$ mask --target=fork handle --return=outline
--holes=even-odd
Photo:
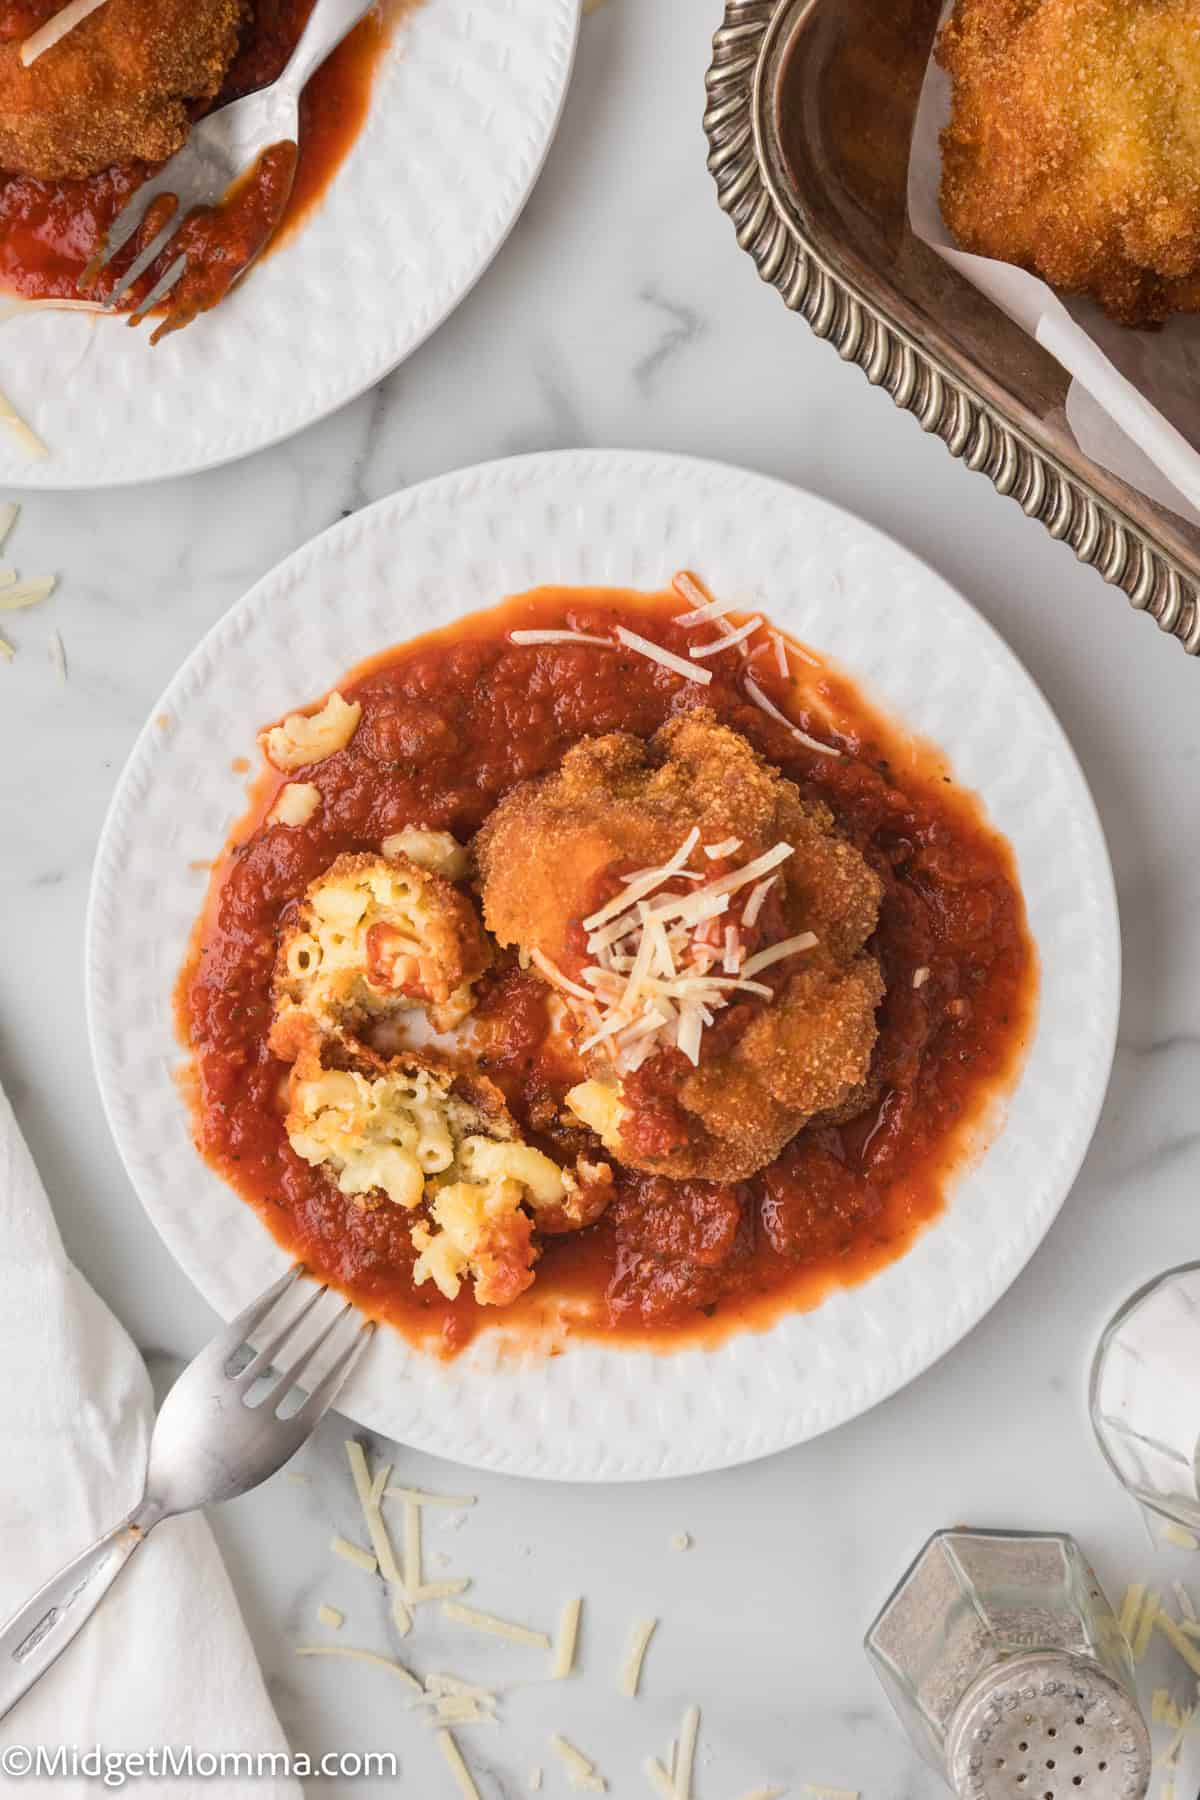
[[[53,1576],[0,1630],[0,1719],[4,1716],[47,1671],[89,1619],[162,1513],[144,1502],[132,1514]]]
[[[316,0],[303,33],[290,60],[279,78],[279,85],[298,97],[311,76],[373,7],[378,0]]]

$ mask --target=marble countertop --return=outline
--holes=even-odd
[[[1058,1222],[1028,1270],[966,1343],[894,1400],[818,1442],[739,1471],[644,1488],[575,1489],[474,1475],[381,1445],[407,1481],[480,1495],[476,1508],[429,1525],[428,1554],[475,1576],[477,1603],[552,1627],[563,1597],[588,1596],[581,1682],[513,1691],[503,1730],[475,1730],[467,1747],[487,1800],[523,1792],[530,1767],[547,1765],[546,1793],[567,1793],[544,1740],[556,1727],[594,1754],[620,1800],[646,1793],[641,1758],[663,1750],[688,1702],[704,1705],[698,1800],[730,1800],[761,1782],[833,1784],[876,1800],[933,1800],[942,1787],[908,1750],[862,1657],[859,1638],[876,1606],[929,1531],[956,1522],[1065,1529],[1077,1535],[1115,1597],[1131,1579],[1167,1586],[1200,1562],[1159,1547],[1104,1470],[1086,1424],[1085,1367],[1101,1324],[1134,1284],[1195,1253],[1200,1057],[1200,849],[1193,801],[1200,756],[1200,667],[844,365],[760,284],[713,200],[699,115],[715,7],[673,0],[610,0],[587,18],[563,125],[529,208],[487,277],[436,337],[382,386],[299,439],[232,468],[143,490],[29,499],[18,529],[22,570],[62,575],[51,607],[15,620],[16,662],[0,669],[0,895],[8,952],[0,961],[0,1069],[75,1260],[160,1367],[195,1351],[213,1319],[148,1227],[112,1147],[89,1066],[82,989],[83,924],[91,859],[117,770],[160,690],[197,637],[266,569],[348,510],[433,473],[511,452],[576,445],[646,446],[724,458],[814,489],[892,533],[964,591],[1022,656],[1066,727],[1093,786],[1115,863],[1124,926],[1124,1007],[1112,1086],[1093,1148]],[[300,1749],[396,1749],[403,1791],[430,1800],[452,1791],[429,1737],[397,1698],[360,1668],[296,1660],[323,1599],[348,1613],[342,1640],[389,1649],[382,1604],[368,1577],[328,1556],[329,1534],[356,1519],[336,1420],[301,1459],[306,1483],[276,1482],[213,1518],[283,1721]],[[521,1683],[530,1653],[488,1640],[453,1650],[433,1615],[408,1643],[423,1666]],[[618,1697],[614,1677],[632,1619],[649,1611],[662,1619],[636,1709]],[[48,628],[60,630],[70,669],[63,686],[46,651]]]

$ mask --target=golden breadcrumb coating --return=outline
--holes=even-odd
[[[732,1032],[723,1013],[702,1040],[698,1068],[675,1049],[656,1054],[635,1073],[617,1078],[602,1046],[589,1057],[593,1079],[573,1090],[568,1102],[614,1156],[629,1165],[678,1179],[739,1180],[769,1163],[809,1118],[846,1103],[865,1083],[876,1035],[875,1011],[884,989],[878,963],[864,948],[876,926],[882,886],[859,852],[841,836],[826,805],[806,798],[739,735],[701,707],[671,719],[647,744],[624,733],[583,741],[567,752],[557,773],[514,789],[497,807],[475,840],[486,924],[501,943],[540,953],[576,980],[586,937],[580,923],[613,888],[613,872],[663,865],[696,825],[702,835],[690,867],[704,869],[703,845],[738,840],[734,864],[741,867],[783,842],[793,847],[761,916],[768,944],[810,930],[819,940],[797,974],[795,961],[783,965],[774,1000],[730,1005],[740,1016]],[[667,1130],[644,1128],[665,1093],[671,1122]]]
[[[216,96],[235,52],[241,12],[240,0],[109,0],[27,68],[21,64],[19,40],[0,44],[0,169],[48,180],[85,177],[112,166],[138,161],[157,162],[170,158],[187,139],[191,106]]]
[[[390,858],[368,853],[344,853],[310,886],[295,918],[280,935],[274,981],[275,1019],[269,1041],[274,1054],[291,1061],[313,1032],[358,1034],[371,1023],[415,1007],[424,1007],[436,1029],[445,1031],[461,1021],[474,1006],[472,985],[490,964],[492,951],[470,898],[445,878],[401,854]]]
[[[943,132],[942,210],[947,224],[963,249],[1030,268],[1061,291],[1091,294],[1112,317],[1126,324],[1146,324],[1200,306],[1200,13],[1194,0],[959,0],[939,39],[937,57],[953,78],[952,120]]]
[[[301,1051],[289,1075],[285,1127],[292,1150],[312,1166],[324,1168],[341,1192],[367,1206],[396,1205],[413,1213],[414,1283],[433,1281],[445,1298],[456,1298],[464,1281],[470,1281],[478,1305],[508,1305],[532,1284],[539,1251],[536,1232],[573,1229],[596,1218],[611,1195],[611,1171],[604,1165],[580,1164],[575,1171],[563,1169],[544,1152],[522,1141],[499,1088],[487,1079],[451,1069],[426,1056],[408,1052],[388,1058],[330,1037],[311,1040]]]

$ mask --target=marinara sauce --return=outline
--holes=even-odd
[[[363,711],[350,745],[314,768],[285,777],[265,770],[216,870],[177,994],[181,1034],[192,1053],[188,1084],[198,1145],[213,1167],[245,1197],[285,1249],[415,1341],[452,1354],[481,1330],[503,1323],[528,1339],[564,1317],[579,1333],[663,1345],[712,1340],[817,1303],[831,1287],[860,1282],[901,1255],[944,1206],[956,1171],[983,1146],[1020,1068],[1035,1019],[1037,968],[1012,852],[936,751],[889,722],[845,675],[796,645],[784,678],[768,645],[750,664],[762,692],[801,727],[843,748],[841,757],[816,755],[747,698],[737,650],[708,659],[713,683],[702,689],[632,651],[575,645],[513,646],[512,627],[564,627],[608,637],[622,623],[681,655],[696,638],[676,625],[677,596],[547,587],[385,652],[337,684]],[[362,1208],[292,1152],[281,1125],[284,1067],[266,1049],[277,928],[288,907],[341,851],[371,849],[408,823],[447,830],[466,843],[509,788],[552,769],[579,738],[621,729],[647,739],[670,715],[699,703],[710,707],[804,790],[823,799],[882,879],[885,895],[873,948],[888,979],[873,1069],[877,1099],[850,1123],[804,1128],[769,1169],[733,1186],[620,1172],[608,1213],[582,1232],[546,1239],[534,1287],[510,1309],[479,1308],[466,1284],[455,1303],[411,1282],[410,1217],[392,1205]],[[543,984],[504,955],[478,989],[473,1063],[502,1086],[519,1121],[544,1120],[575,1078],[550,1032]],[[323,799],[311,822],[296,829],[263,822],[285,779],[315,782]]]
[[[198,215],[129,294],[128,309],[135,307],[183,247],[189,252],[189,269],[171,298],[172,322],[180,325],[218,302],[269,238],[271,249],[286,239],[321,196],[354,141],[366,117],[374,72],[389,31],[379,8],[364,19],[307,84],[302,98],[299,150],[281,145],[267,152],[224,208]],[[138,164],[110,168],[86,179],[41,182],[25,175],[0,173],[0,288],[27,300],[80,299],[78,281],[120,209],[153,168]],[[275,80],[291,55],[311,11],[314,0],[252,0],[237,54],[214,106],[241,97]],[[60,9],[61,0],[0,0],[0,42],[24,37]],[[97,298],[137,251],[136,242],[95,285]]]

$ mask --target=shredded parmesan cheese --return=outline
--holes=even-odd
[[[50,657],[61,682],[65,684],[68,678],[68,670],[65,649],[60,632],[54,628],[49,635],[49,649]]]
[[[516,629],[509,632],[510,641],[519,645],[532,645],[562,643],[579,643],[612,649],[612,640],[596,635],[564,629]]]
[[[52,48],[85,19],[105,4],[105,0],[70,0],[65,6],[42,26],[23,41],[20,47],[20,59],[23,66],[28,68],[42,55]]]
[[[0,506],[0,549],[4,546],[15,525],[21,509],[17,503],[9,502]]]
[[[735,647],[751,636],[763,623],[761,617],[755,616],[739,627],[728,631],[721,637],[698,646],[690,646],[688,655],[694,659],[703,659],[722,651]]]
[[[577,1597],[567,1601],[562,1609],[551,1674],[552,1679],[559,1680],[567,1678],[572,1672],[574,1667],[582,1603],[582,1599]]]
[[[1189,1592],[1179,1580],[1173,1582],[1173,1588],[1180,1610],[1182,1624],[1197,1623],[1197,1616]]]
[[[619,1689],[626,1697],[633,1698],[638,1694],[643,1663],[649,1643],[658,1623],[658,1619],[638,1620],[634,1626],[628,1650],[619,1675]]]
[[[362,1447],[356,1440],[345,1440],[345,1447],[358,1499],[380,1572],[387,1583],[397,1590],[392,1597],[393,1621],[402,1636],[411,1629],[411,1619],[403,1602],[405,1582],[397,1561]],[[386,1483],[386,1473],[380,1491]]]
[[[751,957],[742,965],[742,975],[748,978],[776,962],[814,947],[818,940],[813,932],[803,932],[769,947]]]
[[[452,1696],[471,1699],[483,1705],[496,1706],[496,1695],[486,1688],[465,1682],[458,1678],[440,1673],[432,1673],[425,1678],[425,1686],[429,1694],[436,1697]]]
[[[422,1568],[421,1509],[411,1502],[405,1505],[404,1572],[404,1588],[409,1601],[415,1603],[415,1597],[422,1586],[423,1579]]]
[[[676,1787],[673,1780],[661,1763],[655,1757],[649,1757],[644,1762],[643,1767],[651,1786],[661,1800],[678,1800]]]
[[[607,1785],[605,1779],[596,1772],[594,1764],[560,1734],[555,1733],[549,1739],[551,1746],[560,1757],[567,1769],[570,1785],[577,1790],[601,1792],[606,1791]]]
[[[418,1691],[422,1691],[420,1684],[407,1668],[395,1661],[366,1649],[338,1646],[298,1646],[294,1653],[300,1657],[319,1656],[339,1657],[364,1661],[384,1668]]]
[[[678,1800],[692,1800],[692,1787],[693,1769],[700,1719],[699,1707],[693,1705],[686,1711],[682,1722],[679,1740],[679,1749],[674,1778],[675,1789]]]
[[[790,677],[790,668],[785,640],[778,631],[773,631],[770,635],[775,654],[778,671],[785,678]]]
[[[385,1497],[399,1499],[408,1504],[419,1506],[441,1506],[453,1508],[469,1507],[476,1504],[477,1496],[472,1495],[460,1496],[441,1495],[409,1487],[389,1486],[384,1491]]]
[[[1140,1664],[1146,1653],[1160,1609],[1160,1595],[1156,1591],[1146,1597],[1140,1620],[1131,1643],[1131,1651],[1135,1664]]]
[[[1144,1584],[1131,1584],[1127,1588],[1123,1599],[1119,1617],[1119,1627],[1126,1639],[1131,1643],[1141,1611],[1145,1593]]]
[[[457,1744],[449,1730],[443,1728],[437,1732],[437,1740],[444,1758],[458,1785],[463,1800],[481,1800],[478,1789],[463,1759]]]
[[[767,697],[751,676],[747,675],[744,682],[745,689],[752,702],[771,718],[784,727],[805,746],[821,754],[837,757],[842,753],[836,747],[820,742],[805,732],[786,717]]]
[[[1200,1547],[1200,1542],[1195,1535],[1182,1526],[1174,1522],[1164,1522],[1160,1529],[1160,1536],[1163,1540],[1180,1549],[1194,1551]]]
[[[338,1609],[323,1602],[317,1609],[317,1621],[331,1630],[339,1630],[343,1625],[345,1615]]]
[[[409,1594],[410,1601],[415,1604],[437,1599],[451,1598],[465,1592],[471,1585],[470,1578],[463,1577],[422,1584]]]
[[[353,1563],[358,1567],[372,1574],[377,1572],[378,1565],[374,1555],[338,1534],[331,1539],[330,1548],[334,1553]]]
[[[673,586],[678,594],[690,604],[691,610],[677,615],[675,622],[680,626],[689,627],[710,622],[721,618],[734,607],[734,602],[710,598],[685,571],[675,575]]]
[[[12,611],[21,610],[42,603],[54,592],[57,582],[56,577],[47,577],[20,583],[7,585],[0,594],[0,611]]]
[[[676,1551],[688,1551],[692,1546],[693,1541],[689,1533],[682,1532],[675,1535],[671,1540],[671,1548]]]
[[[28,424],[18,413],[4,394],[0,392],[0,424],[6,425],[25,454],[33,460],[44,460],[49,454],[48,448]]]
[[[531,1772],[529,1779],[528,1785],[530,1792],[537,1792],[541,1790],[543,1778],[543,1772],[541,1767],[535,1767]]]
[[[477,1630],[536,1648],[549,1649],[551,1639],[545,1634],[476,1610],[453,1601],[446,1601],[443,1605],[443,1613],[453,1620]]]
[[[15,654],[14,647],[5,639],[0,636],[0,657],[6,661],[11,662]]]
[[[618,626],[615,633],[619,642],[635,652],[687,679],[702,685],[711,684],[712,671],[697,669],[688,661],[623,626]]]
[[[1174,1620],[1157,1606],[1156,1595],[1154,1614],[1151,1618],[1151,1630],[1156,1623],[1172,1646],[1195,1674],[1200,1676],[1200,1651],[1184,1634]],[[1149,1600],[1146,1609],[1147,1614],[1152,1613]],[[1141,1661],[1135,1650],[1135,1661]],[[1142,1636],[1139,1631],[1139,1643]],[[1149,1631],[1146,1635],[1148,1643]]]
[[[717,844],[704,846],[704,855],[710,859],[715,860],[727,857],[734,854],[742,846],[742,840],[736,837],[730,837]]]
[[[403,1578],[382,1515],[380,1506],[373,1493],[373,1486],[363,1447],[355,1440],[345,1440],[345,1447],[358,1499],[380,1570],[387,1582],[403,1585]]]

